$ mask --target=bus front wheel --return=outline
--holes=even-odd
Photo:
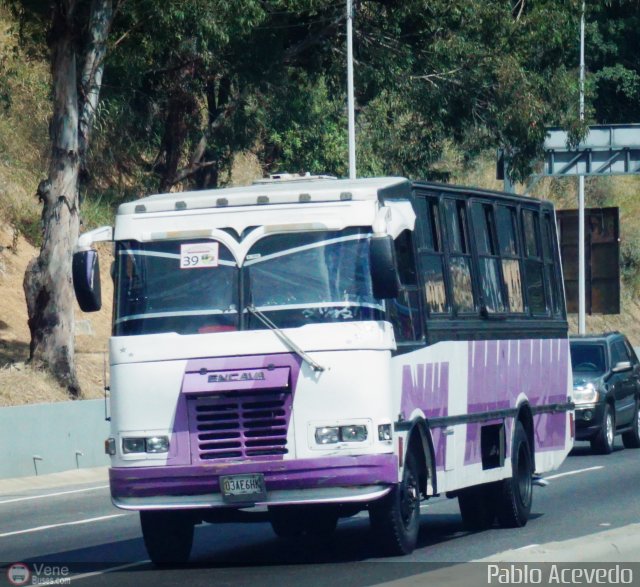
[[[519,420],[516,424],[511,454],[512,468],[512,476],[498,483],[496,494],[497,517],[501,526],[513,528],[522,527],[527,523],[532,504],[533,482],[533,461],[528,438],[522,423]]]
[[[376,537],[386,554],[393,555],[404,555],[412,553],[417,543],[420,521],[420,506],[419,473],[417,461],[412,452],[408,451],[406,458],[402,481],[398,484],[384,497],[370,504],[369,513],[371,525]]]
[[[184,564],[188,561],[192,547],[194,534],[194,522],[186,512],[169,511],[140,511],[140,520],[144,543],[151,561],[157,566],[167,566]]]

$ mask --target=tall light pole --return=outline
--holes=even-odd
[[[586,330],[586,320],[585,311],[586,307],[585,290],[585,280],[586,276],[585,267],[585,178],[583,174],[579,175],[578,213],[579,233],[578,260],[579,268],[578,275],[579,289],[578,293],[579,301],[579,316],[578,325],[580,334],[585,334]],[[585,113],[584,98],[585,71],[585,3],[583,0],[582,9],[580,31],[580,87],[579,110],[580,121],[583,121]]]
[[[356,163],[355,140],[355,118],[354,95],[353,64],[353,41],[352,37],[353,21],[353,0],[347,0],[347,56],[348,108],[348,143],[349,165],[349,179],[356,179]]]

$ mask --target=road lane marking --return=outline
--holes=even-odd
[[[21,530],[8,532],[0,534],[0,538],[46,530],[61,527],[85,524],[109,520],[129,515],[131,514],[114,514],[112,515],[102,516],[98,517],[56,524],[42,526]]]
[[[605,467],[603,466],[594,466],[588,468],[570,471],[546,477],[543,479],[550,480],[555,479],[563,477],[591,471],[602,469]]]
[[[59,492],[47,494],[8,499],[9,500],[0,500],[0,505],[25,501],[31,500],[42,499],[49,497],[53,497],[78,493],[98,490],[108,488],[110,485],[102,485],[93,487]]]
[[[517,548],[513,550],[520,551],[526,550],[540,546],[540,544],[534,543],[518,548]]]
[[[76,575],[69,577],[69,581],[73,581],[93,577],[105,574],[112,572],[119,571],[134,567],[140,566],[151,563],[149,559],[145,560],[127,564],[109,568],[102,571],[98,571],[92,572]]]

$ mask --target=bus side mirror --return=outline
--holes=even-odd
[[[79,251],[73,254],[72,265],[72,273],[74,289],[77,301],[82,311],[87,312],[92,312],[100,310],[101,306],[101,293],[100,276],[98,254],[97,250],[89,249],[90,250]]]
[[[392,236],[387,235],[383,236],[373,236],[370,240],[370,267],[373,290],[374,297],[378,299],[388,299],[397,298],[399,291],[399,280],[396,259],[394,242]]]

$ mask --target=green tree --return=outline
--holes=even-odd
[[[43,204],[42,217],[43,237],[39,255],[29,263],[23,280],[28,312],[28,322],[31,335],[30,362],[47,367],[72,396],[77,396],[80,390],[75,371],[74,334],[74,299],[71,280],[71,257],[79,234],[79,175],[84,163],[101,84],[106,40],[117,0],[53,0],[45,5],[28,1],[12,3],[24,21],[47,22],[49,48],[51,57],[53,110],[50,127],[51,149],[48,178],[40,183],[37,194]]]
[[[640,4],[637,0],[627,1],[617,0],[608,2],[590,2],[587,11],[588,29],[586,35],[586,65],[589,72],[591,92],[593,99],[593,116],[597,122],[608,124],[637,122],[640,118],[640,57],[637,50],[638,31],[640,27]]]

